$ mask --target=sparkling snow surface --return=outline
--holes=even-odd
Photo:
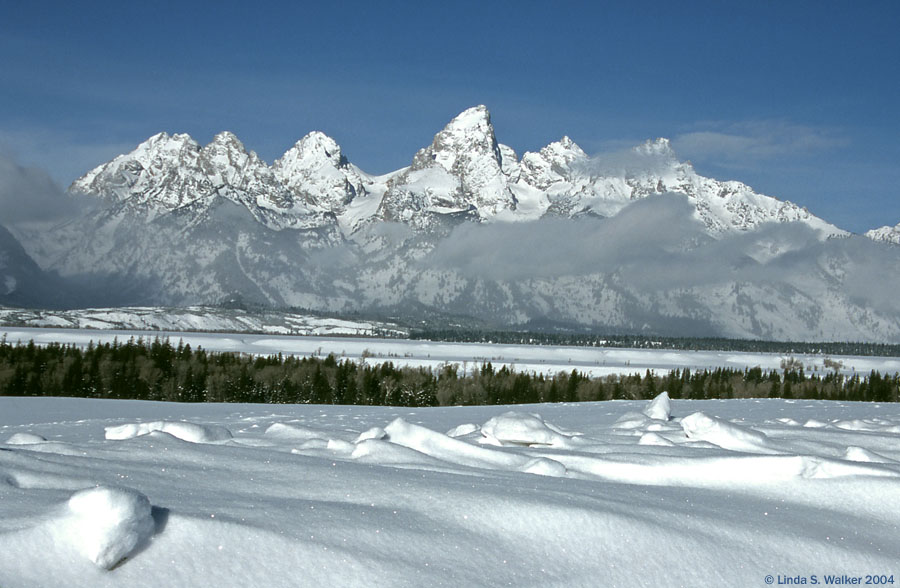
[[[0,397],[0,587],[9,588],[41,586],[236,586],[764,586],[766,577],[830,575],[900,574],[900,405],[780,400],[670,401],[664,396],[655,401],[424,409],[298,405],[192,405],[130,401]]]

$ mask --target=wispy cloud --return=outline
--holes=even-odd
[[[456,271],[469,278],[515,282],[532,279],[554,279],[567,276],[606,275],[623,290],[646,293],[663,292],[675,293],[680,289],[706,289],[741,284],[768,284],[781,291],[808,291],[824,283],[842,282],[840,294],[865,307],[892,313],[900,311],[896,291],[900,284],[900,262],[894,250],[861,237],[822,240],[816,231],[800,223],[768,223],[752,231],[729,234],[715,240],[707,235],[686,198],[677,194],[667,194],[635,201],[613,217],[604,219],[588,218],[578,220],[546,219],[530,223],[460,225],[422,261],[424,266]],[[852,269],[844,278],[831,274],[827,267],[836,262]]]
[[[46,129],[37,128],[26,130],[0,130],[0,156],[9,161],[15,161],[17,165],[40,168],[56,182],[64,187],[91,169],[121,154],[133,150],[137,143],[114,142],[108,143],[91,142],[75,134],[67,132],[54,132]]]
[[[0,224],[8,228],[31,223],[58,223],[78,217],[100,204],[90,199],[73,197],[64,191],[48,172],[42,168],[22,165],[14,158],[0,150]]]
[[[673,137],[673,146],[680,157],[733,167],[751,166],[785,157],[795,158],[813,156],[834,150],[847,144],[848,140],[836,129],[821,128],[778,120],[763,120],[732,123],[720,123],[708,122],[699,124],[697,129]]]

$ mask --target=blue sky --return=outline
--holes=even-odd
[[[403,167],[453,115],[477,103],[490,107],[498,139],[523,154],[567,134],[590,153],[621,149],[652,137],[669,136],[680,158],[690,159],[701,174],[747,182],[758,191],[792,201],[852,232],[900,222],[900,37],[900,2],[527,2],[244,2],[4,2],[0,30],[0,151],[23,164],[43,167],[62,185],[159,131],[186,132],[204,144],[219,130],[231,130],[270,163],[307,132],[320,129],[337,139],[349,159],[372,174]]]

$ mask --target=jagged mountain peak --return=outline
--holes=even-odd
[[[232,132],[225,130],[227,131],[222,131],[216,134],[210,144],[211,145],[224,145],[244,151],[246,150],[242,141]]]
[[[196,152],[200,150],[200,144],[187,133],[176,133],[171,135],[165,132],[161,132],[154,135],[138,145],[131,153],[123,155],[124,157],[141,161],[149,161],[155,157],[178,157],[183,152]]]
[[[338,214],[342,214],[354,199],[376,189],[368,177],[348,161],[336,140],[320,131],[309,132],[272,165],[273,171],[283,184],[295,197],[324,212]]]
[[[466,110],[452,119],[434,138],[430,145],[419,150],[413,159],[411,166],[392,179],[379,210],[384,220],[400,220],[416,228],[428,230],[442,223],[444,219],[468,217],[479,219],[486,219],[516,208],[516,198],[510,188],[510,175],[517,174],[517,164],[514,150],[506,146],[502,148],[496,139],[488,110],[485,106],[479,105]]]
[[[211,164],[223,166],[236,166],[243,167],[250,161],[258,165],[261,163],[254,152],[248,152],[243,143],[238,139],[236,135],[229,131],[223,131],[214,136],[212,141],[201,149],[201,158]]]
[[[890,243],[896,245],[900,245],[900,224],[893,226],[888,225],[865,232],[865,236],[875,241]]]
[[[552,142],[541,149],[540,153],[546,158],[551,159],[561,159],[568,163],[576,159],[587,157],[586,153],[568,136],[563,136],[560,140]]]
[[[485,106],[481,105],[467,109],[453,118],[441,131],[436,134],[431,145],[419,151],[414,158],[412,168],[421,169],[436,164],[451,172],[459,171],[473,161],[484,158],[493,159],[499,169],[502,157],[495,135],[489,112]]]
[[[340,167],[348,164],[347,159],[343,156],[340,145],[331,137],[320,131],[313,131],[306,135],[292,146],[280,159],[275,162],[274,167],[284,169],[297,165],[307,168],[329,164],[335,167]]]
[[[490,112],[485,105],[478,105],[465,110],[455,117],[445,126],[444,130],[449,131],[493,133],[493,128],[491,122]]]

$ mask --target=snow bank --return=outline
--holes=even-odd
[[[704,441],[728,450],[758,453],[773,453],[778,451],[773,449],[766,435],[751,428],[739,426],[720,418],[709,416],[702,412],[696,412],[682,419],[681,426],[686,436],[692,440]]]
[[[105,428],[105,437],[109,440],[125,440],[155,432],[161,432],[169,434],[182,440],[194,443],[210,443],[228,440],[232,438],[231,432],[226,427],[211,425],[203,425],[180,421],[155,421],[146,423],[133,423]]]
[[[111,569],[153,536],[155,525],[148,498],[137,490],[121,487],[99,486],[79,491],[72,495],[67,502],[67,511],[54,525],[52,531],[56,539],[69,544],[85,557],[101,568]]]

